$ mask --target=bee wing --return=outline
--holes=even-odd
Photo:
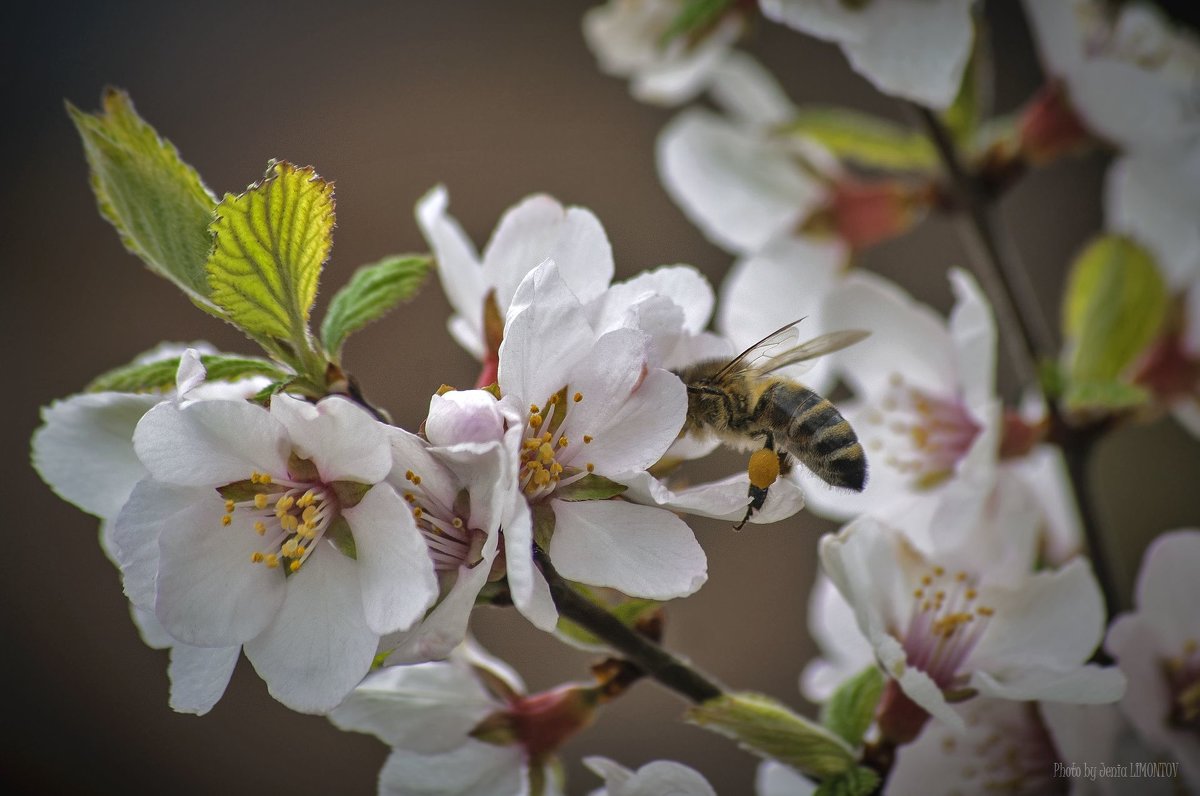
[[[771,372],[787,366],[810,360],[838,351],[856,343],[869,336],[870,332],[863,330],[841,330],[816,337],[771,357],[758,371],[765,373]]]
[[[763,359],[769,357],[772,351],[784,351],[788,349],[779,347],[789,345],[797,339],[799,332],[795,327],[803,317],[778,329],[757,342],[738,355],[722,368],[713,378],[718,379],[736,373],[740,373],[757,369],[762,370],[757,366]]]

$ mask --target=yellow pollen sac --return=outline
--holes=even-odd
[[[295,499],[289,495],[285,495],[278,499],[275,505],[276,513],[279,514],[289,511],[295,504]]]
[[[453,517],[451,525],[456,528],[462,528],[464,523],[462,519],[458,517]]]
[[[586,469],[588,473],[594,472],[595,466],[593,463],[587,463],[586,465]]]
[[[298,571],[302,567],[302,562],[299,560],[292,560],[289,565],[289,570],[294,573]]]
[[[251,554],[250,559],[252,563],[262,563],[264,560],[264,554],[260,552],[255,552]]]
[[[976,609],[976,613],[981,616],[986,617],[990,617],[994,615],[994,609],[986,606],[981,606]]]
[[[555,460],[555,450],[547,443],[543,443],[538,450],[538,458],[542,463],[547,464]]]
[[[557,405],[559,399],[557,393],[549,398],[549,405]]]
[[[943,567],[939,566],[934,566],[933,572],[935,576],[940,577],[944,575],[945,571]]]
[[[551,441],[552,437],[551,433],[548,431],[542,434],[540,440],[544,443],[548,443]]]
[[[583,437],[583,440],[584,444],[590,444],[593,440],[594,438],[590,435],[586,435],[586,433]]]
[[[421,482],[421,477],[418,475],[414,475],[412,482],[415,485],[419,485]]]
[[[543,419],[540,414],[532,414],[529,422],[530,426],[534,429],[538,429],[542,425]]]
[[[562,435],[558,440],[558,447],[568,447],[569,441],[566,435]]]
[[[273,554],[269,554],[265,556],[265,563],[267,567],[273,569],[279,567],[279,559],[277,555]]]
[[[280,551],[283,556],[290,558],[296,557],[296,549],[298,545],[294,538],[288,540],[281,546]]]
[[[551,478],[550,472],[544,469],[540,469],[533,474],[533,482],[539,486],[544,486],[550,482]]]
[[[305,523],[311,523],[315,517],[318,511],[315,506],[309,505],[303,510],[301,517]]]
[[[406,470],[405,476],[406,480],[412,481],[414,477],[414,472],[410,469],[411,470]]]
[[[265,535],[267,529],[265,524],[261,521],[256,521],[253,527],[256,532],[261,536]]]
[[[967,573],[961,571],[955,574],[955,580],[960,583],[966,581],[968,577]]]
[[[973,600],[977,597],[977,591],[974,589],[967,589],[964,594],[965,597],[968,601]]]
[[[582,392],[575,392],[573,396],[573,401],[577,403],[582,401],[583,397]]]
[[[411,503],[415,503],[415,496],[412,492],[408,492],[404,494],[404,500]]]
[[[233,512],[236,504],[233,500],[225,500],[225,512],[229,513]]]
[[[766,489],[777,480],[780,473],[778,456],[774,451],[763,448],[752,453],[749,461],[748,472],[750,483],[758,489]]]
[[[298,545],[296,549],[296,557],[302,557],[306,554],[307,550],[303,545]]]
[[[296,531],[299,526],[299,520],[294,515],[286,514],[280,518],[280,523],[284,530],[290,532]]]
[[[924,590],[919,588],[913,592],[914,599],[923,599],[924,595]]]
[[[524,440],[523,445],[524,448],[531,450],[537,449],[540,445],[540,439],[535,437],[531,437]]]
[[[414,518],[419,519],[423,516],[423,510],[420,506],[415,506],[412,511]]]
[[[297,501],[296,506],[303,508],[307,508],[311,506],[315,500],[315,496],[312,490],[307,490]]]
[[[556,476],[560,475],[563,471],[563,466],[557,462],[551,464],[549,469],[552,475]]]
[[[254,504],[257,509],[266,509],[268,502],[268,496],[263,493],[255,494],[254,500]]]
[[[926,575],[922,577],[921,581],[924,586],[931,586],[933,579],[930,575]]]
[[[228,514],[222,515],[221,522],[222,526],[229,526],[232,521],[232,516]]]
[[[530,410],[531,415],[540,413],[539,407],[535,404],[530,404]]]

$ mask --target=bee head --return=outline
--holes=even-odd
[[[721,421],[726,415],[726,397],[723,391],[709,382],[703,381],[687,382],[688,407],[687,418],[688,427],[698,429],[715,426],[720,427],[725,424]]]

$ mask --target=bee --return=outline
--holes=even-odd
[[[771,374],[778,369],[843,349],[865,338],[869,332],[854,329],[835,332],[786,348],[796,338],[795,321],[777,330],[729,361],[721,359],[703,361],[675,372],[687,387],[688,409],[682,433],[713,434],[732,447],[743,449],[763,444],[752,454],[748,465],[750,502],[744,517],[734,528],[739,529],[764,505],[769,488],[781,474],[789,472],[793,457],[830,485],[861,491],[865,485],[867,466],[864,451],[853,429],[831,402],[796,381]]]

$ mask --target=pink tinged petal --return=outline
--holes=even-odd
[[[356,506],[341,510],[353,534],[357,557],[357,571],[361,586],[362,612],[371,631],[380,635],[407,629],[413,625],[438,598],[438,586],[432,560],[407,503],[387,484],[375,484]],[[324,556],[341,555],[330,549],[317,551]]]
[[[995,324],[989,304],[973,277],[961,269],[951,269],[949,276],[957,301],[949,319],[948,326],[953,347],[962,400],[976,417],[982,417],[996,400],[994,383],[997,338]]]
[[[686,414],[686,389],[677,376],[665,370],[652,369],[632,393],[621,396],[605,395],[602,385],[590,379],[578,379],[573,384],[585,397],[575,408],[583,410],[577,419],[568,416],[572,437],[571,444],[575,446],[574,436],[592,435],[592,442],[575,450],[570,461],[576,467],[590,462],[598,473],[615,475],[643,470],[658,461],[678,436]],[[596,395],[598,404],[611,397],[615,400],[602,407],[584,406]],[[617,369],[609,372],[616,384],[622,374]]]
[[[443,446],[466,442],[483,443],[497,441],[503,437],[504,427],[504,418],[495,397],[483,390],[457,390],[432,396],[425,426],[425,434],[432,445]]]
[[[278,476],[285,475],[290,446],[284,426],[262,407],[242,401],[213,400],[196,402],[180,407],[170,403],[160,404],[145,415],[138,424],[133,440],[138,456],[156,480],[182,485],[215,486],[247,479],[255,470]]]
[[[482,335],[482,312],[486,289],[478,255],[474,247],[455,219],[447,214],[448,195],[444,186],[439,185],[429,191],[416,205],[416,217],[422,233],[433,252],[443,290],[457,314],[451,321],[455,337],[470,353],[481,359],[484,355]]]
[[[1200,641],[1200,613],[1195,609],[1200,602],[1200,584],[1197,580],[1197,574],[1200,570],[1200,531],[1187,529],[1167,532],[1154,539],[1146,550],[1138,577],[1135,594],[1138,616],[1155,628],[1160,637],[1182,644],[1189,639]]]
[[[558,613],[550,594],[548,585],[540,570],[534,566],[532,556],[532,519],[528,505],[520,493],[512,493],[512,505],[504,531],[506,573],[513,601],[518,610],[538,628],[547,632],[554,632],[558,619]]]
[[[526,275],[546,259],[553,259],[558,265],[565,282],[580,300],[586,301],[602,293],[611,280],[614,268],[611,247],[601,224],[590,211],[578,207],[566,208],[547,195],[534,195],[509,209],[500,220],[483,255],[483,270],[488,283],[496,288],[498,304],[502,311],[509,306],[520,283]]]
[[[203,715],[210,711],[224,693],[241,652],[241,646],[221,647],[198,647],[177,643],[171,650],[168,672],[171,681],[170,698],[170,707],[177,712]]]
[[[817,788],[816,784],[794,770],[788,767],[773,761],[767,761],[760,764],[756,774],[755,783],[756,796],[813,796]]]
[[[697,591],[707,578],[706,557],[689,527],[675,515],[663,510],[617,501],[595,501],[573,502],[554,500],[555,530],[548,552],[556,567],[564,577],[591,585],[611,587],[631,596],[664,599],[686,596]]]
[[[661,132],[657,144],[657,164],[665,188],[687,216],[711,241],[733,252],[757,251],[773,238],[792,229],[822,202],[825,188],[796,164],[792,153],[709,112],[695,109],[681,113]]]
[[[111,540],[114,555],[122,571],[125,593],[134,604],[146,610],[154,610],[156,598],[156,584],[160,563],[160,534],[166,529],[210,527],[215,530],[220,527],[218,516],[221,505],[215,493],[205,488],[185,487],[163,484],[147,478],[134,488],[128,501],[113,523]]]
[[[933,717],[960,731],[965,726],[962,719],[947,702],[940,688],[934,680],[922,670],[908,664],[905,650],[897,639],[890,635],[883,635],[876,641],[874,646],[879,663],[887,674],[894,679],[903,691],[911,700],[924,709]]]
[[[134,486],[147,472],[134,451],[133,436],[138,420],[163,398],[156,395],[132,395],[117,393],[79,394],[44,407],[41,413],[42,424],[32,438],[32,464],[41,477],[59,497],[93,515],[103,518],[115,517],[127,499]]]
[[[524,756],[519,746],[499,746],[468,739],[463,745],[444,754],[422,755],[403,749],[394,749],[381,770],[379,780],[379,796],[526,796],[530,791]]]
[[[339,705],[330,712],[329,718],[339,729],[373,734],[389,745],[425,755],[449,752],[461,745],[468,734],[481,720],[500,707],[487,693],[470,667],[453,662],[437,662],[403,666],[390,666],[371,674]]]
[[[339,703],[367,673],[376,651],[379,635],[367,626],[364,619],[357,563],[328,546],[315,551],[298,572],[288,578],[286,598],[270,627],[244,645],[246,655],[265,682],[273,697],[294,710],[307,713],[325,713]]]
[[[595,339],[580,302],[567,285],[554,262],[548,261],[531,272],[521,284],[507,316],[505,334],[499,353],[498,383],[503,394],[517,396],[539,405],[564,386],[567,373],[583,351],[587,351]]]
[[[282,568],[270,569],[263,564],[252,563],[251,554],[262,549],[263,539],[254,530],[250,519],[236,516],[230,525],[222,526],[223,504],[214,493],[204,504],[204,511],[178,517],[164,527],[159,540],[160,558],[157,580],[156,614],[165,628],[179,641],[198,646],[232,646],[251,640],[269,626],[279,610],[289,589]]]
[[[279,420],[287,430],[294,451],[303,458],[312,460],[326,483],[342,480],[371,484],[382,480],[391,468],[391,454],[387,444],[385,426],[360,407],[342,397],[325,398],[315,405],[281,393],[273,397],[271,403],[271,415]]]

